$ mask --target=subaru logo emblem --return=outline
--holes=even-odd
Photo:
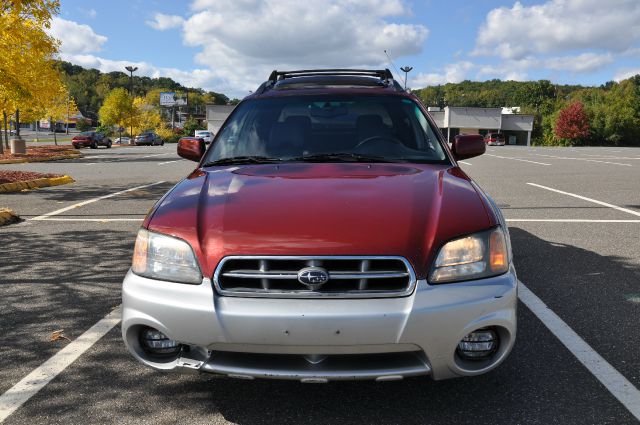
[[[312,290],[317,290],[329,280],[329,273],[325,269],[318,267],[309,267],[303,269],[299,271],[297,277],[299,282],[306,286],[308,288]]]

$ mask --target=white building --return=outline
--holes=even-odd
[[[435,107],[428,108],[430,114],[447,139],[450,140],[458,134],[485,134],[489,132],[497,132],[504,133],[506,144],[523,145],[531,146],[531,132],[533,128],[533,115],[524,115],[511,113],[516,108],[508,108],[510,113],[504,113],[503,108],[447,107],[443,109]]]

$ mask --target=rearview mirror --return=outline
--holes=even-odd
[[[486,150],[486,145],[482,136],[477,134],[472,134],[468,135],[460,135],[456,136],[452,145],[452,151],[456,160],[461,160],[482,155]]]
[[[205,152],[206,148],[205,142],[202,138],[190,137],[184,137],[178,140],[177,151],[178,155],[186,159],[198,162],[201,159]]]

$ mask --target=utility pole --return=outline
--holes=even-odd
[[[128,66],[124,68],[130,72],[130,82],[129,93],[131,97],[132,105],[133,108],[133,72],[137,70],[138,68],[139,67]],[[133,138],[133,123],[132,118],[131,116],[130,129],[130,137]]]
[[[66,129],[66,133],[68,136],[69,132],[69,127],[70,109],[70,94],[68,94],[67,105],[67,110]]]
[[[413,68],[414,67],[406,66],[399,69],[405,73],[404,89],[405,89],[406,92],[407,86],[407,75]]]

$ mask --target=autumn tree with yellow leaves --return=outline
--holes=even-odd
[[[16,115],[16,122],[19,131],[20,109],[41,118],[60,96],[65,89],[62,84],[59,72],[54,61],[54,56],[58,51],[58,42],[44,31],[50,27],[51,18],[59,11],[59,0],[0,0],[0,62],[0,108],[3,112],[5,132],[5,146],[8,147],[7,127],[6,122],[7,115]],[[4,152],[0,143],[0,153]]]
[[[122,134],[120,129],[128,127],[131,123],[130,122],[134,115],[137,115],[137,111],[134,111],[134,106],[133,101],[127,90],[123,88],[115,88],[107,95],[103,104],[98,113],[100,121],[103,125],[110,126],[118,125],[121,138]]]

